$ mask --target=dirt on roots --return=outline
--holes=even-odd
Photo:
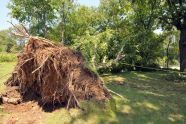
[[[79,106],[79,100],[86,100],[95,99],[99,101],[105,100],[109,98],[110,96],[107,90],[103,85],[103,81],[96,74],[85,67],[84,59],[80,53],[61,45],[56,45],[52,43],[48,40],[43,38],[37,37],[30,37],[28,42],[23,51],[18,57],[18,62],[12,75],[5,84],[9,87],[15,87],[16,92],[18,92],[18,97],[20,93],[20,100],[14,99],[12,100],[4,98],[11,98],[9,91],[5,94],[2,95],[2,101],[12,101],[16,100],[20,102],[34,100],[38,101],[42,106],[47,105],[54,105],[56,104],[65,105],[67,108]]]

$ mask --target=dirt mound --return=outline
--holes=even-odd
[[[43,109],[39,107],[41,106],[38,106],[37,102],[31,101],[29,102],[23,103],[17,104],[19,105],[9,104],[5,104],[1,107],[3,107],[3,111],[9,114],[7,114],[0,120],[0,124],[44,124],[44,121],[46,117],[46,113],[43,111],[41,110]]]
[[[12,86],[14,87],[7,87],[6,89],[6,93],[5,93],[0,96],[1,99],[1,103],[8,103],[15,104],[15,105],[20,103],[22,101],[21,96],[21,95],[18,90],[19,90],[18,87]]]
[[[85,67],[83,58],[81,54],[68,48],[63,46],[55,45],[49,41],[45,39],[37,37],[30,37],[28,43],[25,47],[23,52],[18,57],[18,62],[12,75],[6,83],[7,86],[17,86],[22,98],[22,101],[29,100],[30,97],[35,98],[43,105],[48,104],[56,104],[54,103],[62,104],[67,106],[67,108],[71,107],[75,107],[79,104],[78,100],[90,100],[88,99],[104,100],[109,98],[109,94],[107,90],[103,87],[103,83],[99,77],[94,73]]]

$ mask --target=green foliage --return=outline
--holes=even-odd
[[[153,32],[156,28],[156,18],[158,11],[157,13],[156,7],[159,6],[159,3],[152,0],[146,0],[142,2],[141,0],[136,0],[133,4],[132,9],[133,7],[133,13],[135,13],[130,16],[131,22],[131,35],[126,43],[125,48],[125,53],[127,53],[126,58],[127,63],[130,63],[141,66],[148,66],[159,63],[158,62],[158,58],[163,57],[161,56],[163,41],[163,39],[161,39],[161,36],[157,35]],[[150,5],[147,3],[151,3],[150,2],[155,4]]]
[[[15,51],[14,48],[15,46],[16,48],[16,42],[14,38],[13,38],[9,32],[9,30],[4,30],[0,31],[0,52],[8,52],[9,53]]]
[[[175,30],[171,30],[173,31],[166,31],[164,32],[164,36],[165,36],[163,45],[165,49],[164,52],[165,50],[164,55],[164,61],[165,63],[163,64],[166,64],[166,68],[169,68],[170,65],[178,65],[177,62],[178,64],[179,56],[179,32]]]
[[[62,42],[64,44],[69,44],[70,41],[71,43],[71,35],[68,35],[74,31],[70,30],[69,30],[68,26],[72,24],[71,17],[72,13],[76,10],[76,5],[73,0],[51,0],[51,4],[50,4],[55,12],[55,23],[53,27],[49,32],[47,37],[53,40],[57,40],[55,41]]]
[[[123,64],[124,63],[141,66],[155,67],[166,66],[165,62],[172,64],[177,64],[179,57],[177,57],[178,53],[178,34],[172,32],[175,31],[165,31],[161,34],[154,33],[155,30],[161,28],[163,23],[159,21],[160,17],[164,12],[166,16],[170,14],[167,7],[167,2],[154,0],[126,0],[128,1],[120,0],[101,0],[99,7],[90,7],[78,5],[77,3],[72,0],[40,0],[42,1],[34,0],[25,0],[21,1],[17,0],[11,0],[9,7],[11,10],[12,17],[17,19],[19,22],[28,23],[31,34],[43,36],[49,39],[65,44],[82,53],[88,64],[93,70],[99,70],[99,72],[119,72],[123,70],[134,70],[139,68],[130,67]],[[174,34],[177,38],[174,43],[169,43],[168,37]],[[165,32],[171,32],[169,35]],[[159,6],[163,7],[161,10]],[[6,46],[12,46],[10,44]],[[167,46],[169,50],[167,51]]]
[[[107,60],[104,60],[108,55],[109,50],[107,49],[109,48],[108,45],[109,41],[112,36],[112,30],[109,30],[109,29],[104,32],[98,33],[96,35],[92,35],[87,31],[85,35],[81,36],[81,38],[79,39],[74,39],[74,45],[73,45],[76,50],[80,51],[87,60],[89,62],[96,65],[102,62]]]
[[[17,59],[17,55],[13,53],[0,53],[0,62],[15,62]]]
[[[54,20],[53,20],[55,16],[54,13],[54,11],[50,4],[51,2],[51,0],[21,0],[23,1],[17,0],[11,0],[8,7],[11,11],[11,13],[12,17],[16,19],[20,22],[22,23],[29,24],[30,28],[30,33],[34,35],[39,35],[45,37],[47,36],[47,32],[51,27],[52,24]]]
[[[65,27],[66,33],[65,31],[65,35],[68,40],[67,44],[71,44],[71,45],[76,42],[74,40],[82,39],[81,36],[83,36],[83,37],[88,34],[90,35],[94,35],[96,37],[97,34],[99,33],[98,28],[103,17],[95,8],[91,8],[83,6],[80,6],[72,12],[71,13],[69,16],[69,21]]]
[[[159,13],[160,23],[161,21],[160,25],[164,28],[169,29],[173,28],[174,25],[178,30],[182,30],[186,28],[185,25],[186,19],[184,18],[185,16],[186,8],[185,3],[186,5],[186,1],[184,0],[163,0],[160,5],[162,6],[159,7],[160,15]]]

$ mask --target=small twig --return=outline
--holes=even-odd
[[[70,97],[68,101],[67,108],[68,109],[69,109],[70,103],[72,96],[71,94]]]
[[[73,73],[74,72],[72,72],[69,77],[68,88],[69,86],[69,91],[71,94],[71,96],[72,94],[75,100],[75,103],[76,101],[78,108],[80,106],[79,102],[76,97],[72,91],[70,87],[72,85]]]
[[[78,107],[80,106],[79,102],[74,94],[71,92],[71,93],[73,96],[76,102]]]
[[[123,99],[125,98],[121,95],[107,88],[108,91],[122,98]]]
[[[34,39],[42,40],[42,41],[47,43],[55,47],[55,45],[50,41],[46,39],[41,37],[35,36],[33,37],[32,35],[33,40]]]
[[[22,24],[20,25],[24,28],[24,32],[29,36],[29,33],[25,26]]]
[[[16,36],[20,37],[20,38],[29,38],[30,36],[26,28],[25,27],[22,23],[21,25],[23,29],[21,29],[14,25],[12,22],[8,21],[15,29],[13,29],[15,32],[12,32],[12,34],[14,34]],[[15,30],[16,29],[16,30]]]
[[[32,70],[32,74],[33,74],[37,71],[43,66],[44,66],[45,62],[49,59],[50,55],[42,62],[42,63],[38,68],[33,71]]]
[[[109,89],[104,85],[102,86],[110,92],[122,98],[123,99],[125,98],[121,95]]]
[[[12,23],[13,22],[8,21],[15,29],[21,33],[23,33],[19,28]]]
[[[16,36],[21,38],[26,36],[24,35],[23,35],[13,32],[11,32],[12,34]]]
[[[24,63],[19,67],[21,67],[29,61],[33,59],[34,59],[34,57],[29,59],[28,59],[24,61]]]

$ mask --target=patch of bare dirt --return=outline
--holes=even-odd
[[[37,102],[31,101],[30,102],[22,103],[17,105],[9,104],[3,104],[3,112],[4,110],[7,114],[8,113],[2,120],[2,124],[43,124],[44,116],[45,112],[41,109]]]

